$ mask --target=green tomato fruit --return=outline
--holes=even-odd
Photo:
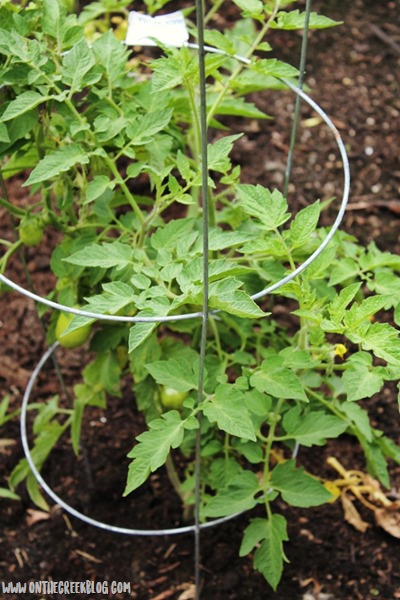
[[[86,342],[89,337],[91,329],[91,325],[89,324],[83,326],[71,332],[64,334],[65,331],[72,320],[74,315],[71,313],[60,312],[56,322],[55,333],[56,340],[60,343],[61,346],[71,349],[79,346]]]
[[[160,397],[161,403],[165,408],[170,409],[180,409],[184,401],[188,396],[188,392],[180,392],[173,388],[166,386],[160,386]]]
[[[38,217],[32,216],[22,218],[19,227],[19,237],[22,243],[27,246],[35,246],[39,244],[43,238],[43,229],[44,229],[42,220]]]

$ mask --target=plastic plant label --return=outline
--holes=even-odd
[[[128,28],[125,41],[126,45],[157,46],[155,39],[167,46],[181,47],[189,40],[189,34],[184,19],[183,13],[179,11],[172,13],[154,17],[133,11],[129,13]]]

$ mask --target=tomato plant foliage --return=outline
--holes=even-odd
[[[159,321],[112,323],[75,315],[66,325],[65,335],[84,342],[92,325],[91,349],[96,357],[82,369],[82,382],[74,386],[74,406],[66,420],[56,398],[38,411],[34,426],[34,454],[41,466],[60,436],[69,430],[74,450],[78,453],[84,411],[90,406],[105,407],[109,395],[121,395],[121,377],[130,376],[137,406],[145,415],[149,428],[139,435],[133,448],[125,493],[133,492],[164,464],[175,471],[174,486],[186,504],[193,503],[193,459],[197,428],[201,428],[202,519],[215,518],[265,505],[265,517],[252,519],[244,534],[240,555],[253,554],[254,565],[276,589],[286,560],[283,546],[288,540],[285,517],[275,510],[275,498],[298,507],[316,506],[334,499],[317,474],[308,473],[291,457],[295,445],[320,446],[346,432],[363,447],[369,472],[388,487],[387,458],[400,462],[400,449],[371,424],[363,401],[380,392],[385,382],[399,379],[400,343],[397,330],[400,259],[370,244],[366,249],[347,233],[337,233],[328,247],[308,269],[276,292],[292,306],[292,326],[288,331],[274,320],[272,299],[256,303],[251,295],[275,283],[303,262],[325,240],[327,229],[318,225],[322,206],[318,200],[293,215],[282,192],[240,181],[240,165],[233,165],[230,152],[241,136],[227,134],[225,117],[268,119],[248,97],[253,91],[284,88],[279,77],[297,78],[296,68],[264,55],[272,50],[265,38],[270,29],[303,29],[304,14],[287,1],[234,1],[239,21],[226,32],[212,29],[213,17],[218,3],[211,3],[205,40],[223,53],[206,55],[209,177],[209,320],[203,386],[199,397],[199,346],[201,318],[159,323],[164,318],[203,310],[202,226],[198,56],[187,47],[168,48],[138,56],[118,40],[127,18],[127,2],[88,4],[79,16],[67,13],[71,3],[43,0],[32,5],[3,3],[0,8],[1,97],[0,146],[3,179],[25,173],[24,185],[34,199],[25,210],[1,199],[20,224],[20,238],[2,260],[2,269],[15,248],[36,243],[52,228],[60,241],[51,253],[50,267],[57,281],[51,298],[102,315],[158,317]],[[25,478],[34,501],[44,504],[25,461],[20,461],[9,480],[13,489]],[[312,13],[311,29],[337,25],[331,19]],[[25,237],[26,215],[40,223],[39,233]],[[169,2],[149,0],[145,3],[151,15]],[[394,312],[394,322],[373,320],[382,310]],[[252,59],[247,67],[231,58],[236,52]],[[55,333],[57,314],[50,316],[49,341]],[[187,11],[189,29],[195,33],[191,12]]]

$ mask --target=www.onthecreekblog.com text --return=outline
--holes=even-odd
[[[118,581],[93,581],[89,580],[83,581],[70,581],[68,580],[60,581],[40,580],[21,583],[22,582],[14,582],[0,581],[0,591],[3,597],[7,594],[25,594],[29,592],[30,594],[43,596],[57,594],[71,595],[88,594],[101,594],[104,596],[112,597],[114,594],[121,593],[131,594],[131,583]]]

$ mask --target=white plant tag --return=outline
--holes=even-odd
[[[180,47],[188,41],[189,35],[184,19],[183,13],[179,11],[172,13],[154,17],[133,11],[129,13],[127,36],[124,42],[128,45],[153,46],[157,44],[150,38],[154,38],[166,46],[171,46]]]

